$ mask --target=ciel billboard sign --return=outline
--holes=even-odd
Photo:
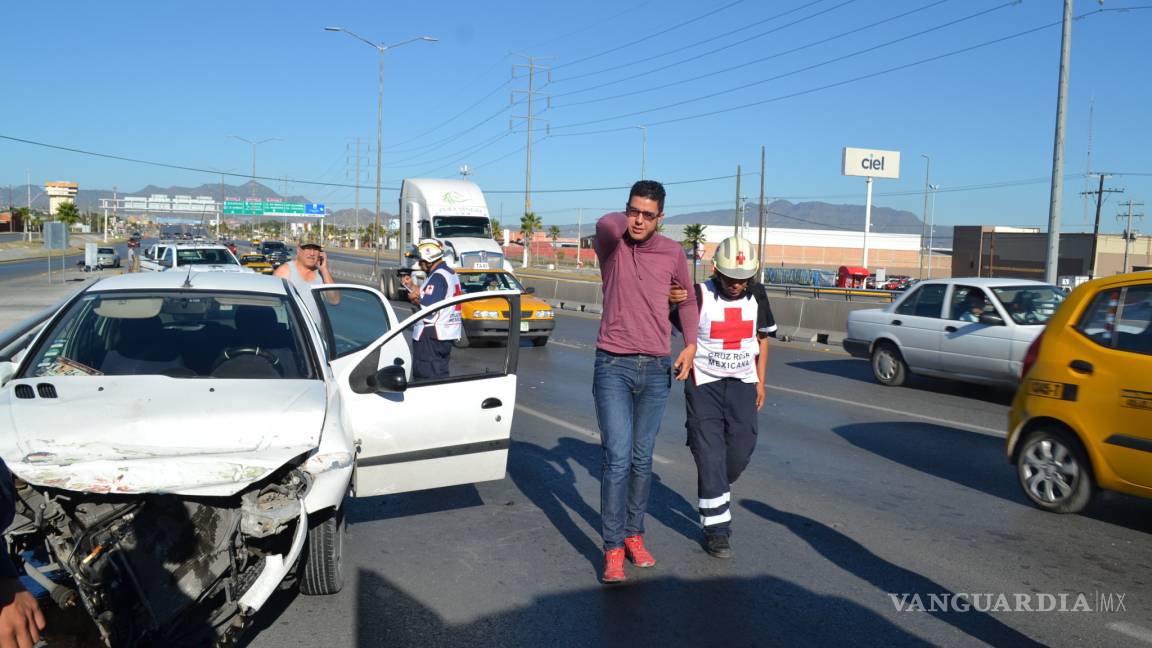
[[[844,147],[843,152],[843,175],[854,176],[893,179],[899,179],[900,157],[900,152],[893,151]]]

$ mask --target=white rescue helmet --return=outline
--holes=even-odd
[[[731,236],[720,242],[714,254],[713,259],[716,271],[724,276],[734,280],[746,280],[755,276],[759,269],[759,260],[754,246],[742,237],[736,236]]]
[[[415,251],[415,256],[421,261],[429,263],[433,263],[441,259],[444,255],[444,249],[441,243],[434,239],[422,239],[416,244]]]

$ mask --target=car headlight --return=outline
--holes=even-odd
[[[540,319],[554,319],[554,312],[551,310],[536,310],[535,313],[535,318]]]
[[[500,315],[499,311],[489,310],[476,310],[472,312],[472,317],[479,319],[499,319]]]

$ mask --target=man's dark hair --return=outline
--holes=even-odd
[[[629,201],[634,197],[640,197],[657,201],[659,212],[663,213],[666,193],[662,184],[656,181],[650,180],[639,180],[632,187],[629,196]]]

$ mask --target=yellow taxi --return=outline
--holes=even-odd
[[[263,274],[272,274],[274,269],[272,264],[264,254],[241,254],[238,259],[241,265]]]
[[[464,293],[474,293],[492,290],[518,290],[522,293],[521,304],[520,337],[528,339],[536,346],[544,346],[548,341],[554,326],[554,311],[549,303],[531,295],[533,288],[525,289],[515,276],[503,270],[456,268],[457,273]],[[456,346],[465,347],[487,339],[504,339],[509,323],[509,314],[506,301],[501,299],[468,301],[463,305],[461,314],[463,327],[461,338],[456,342]]]
[[[1006,451],[1027,497],[1039,508],[1060,513],[1081,512],[1098,488],[1152,498],[1152,272],[1138,272],[1093,280],[1076,288],[1056,312],[1041,335],[1033,342],[1023,361],[1023,379],[1011,406]]]

